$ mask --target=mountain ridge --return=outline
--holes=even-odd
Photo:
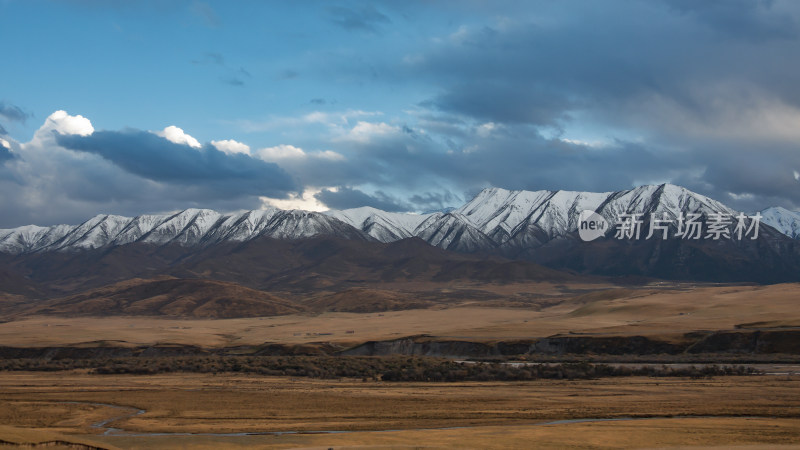
[[[157,215],[148,214],[131,217],[100,214],[76,226],[58,225],[47,227],[29,225],[0,231],[0,252],[15,254],[48,251],[73,251],[122,245],[139,242],[157,245],[206,246],[227,241],[242,242],[261,236],[283,239],[297,239],[323,234],[336,235],[346,238],[390,242],[416,236],[435,246],[445,249],[466,252],[493,250],[497,248],[523,248],[539,246],[553,239],[564,237],[577,230],[578,216],[582,210],[592,210],[601,215],[613,225],[620,214],[630,213],[653,214],[673,220],[680,214],[697,213],[707,215],[717,213],[734,215],[738,212],[717,201],[672,184],[640,186],[629,190],[605,192],[507,190],[500,188],[486,188],[467,203],[450,211],[424,214],[386,212],[372,207],[365,207],[317,212],[271,208],[224,214],[212,210],[191,208],[171,214]],[[792,238],[800,238],[800,214],[779,208],[769,208],[764,211],[764,222]]]
[[[46,257],[51,254],[76,253],[79,261],[93,256],[79,257],[86,250],[133,254],[151,252],[140,246],[159,248],[182,259],[215,254],[204,251],[225,244],[241,245],[266,239],[276,242],[325,237],[368,243],[393,243],[416,238],[442,250],[531,261],[555,269],[595,275],[631,276],[716,281],[746,280],[764,282],[796,280],[800,275],[800,242],[782,233],[800,229],[800,217],[777,209],[768,213],[756,236],[754,220],[749,216],[742,222],[748,230],[744,239],[735,236],[734,227],[740,213],[715,200],[676,185],[662,184],[641,186],[629,190],[599,193],[571,191],[512,191],[499,188],[486,188],[466,204],[450,211],[421,214],[388,212],[368,207],[320,212],[271,208],[227,214],[201,209],[189,209],[166,215],[142,215],[132,218],[110,215],[98,215],[76,226],[59,225],[52,227],[26,226],[0,232],[0,254],[38,260],[36,269],[28,263],[29,270],[52,270],[64,258]],[[695,214],[707,232],[712,217],[726,215],[733,221],[725,226],[730,237],[724,239],[685,239],[677,236],[679,221]],[[582,210],[591,210],[609,222],[604,239],[582,243],[577,228]],[[641,237],[637,239],[613,239],[622,214],[641,214]],[[668,240],[647,237],[651,219],[667,221]],[[273,265],[278,263],[259,260],[253,263]],[[152,264],[165,264],[159,257]],[[130,268],[116,267],[127,273]]]

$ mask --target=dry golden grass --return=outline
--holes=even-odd
[[[213,433],[340,430],[355,431],[343,434],[228,437],[198,436],[94,436],[90,438],[125,448],[184,446],[276,446],[280,448],[357,445],[407,447],[422,444],[436,447],[525,448],[528,441],[545,448],[654,447],[689,445],[788,444],[800,441],[800,380],[796,377],[728,377],[706,380],[632,378],[574,381],[547,381],[488,383],[387,383],[275,378],[239,375],[205,375],[101,376],[71,372],[63,373],[0,373],[0,423],[20,429],[28,427],[84,436],[101,431],[90,426],[104,417],[118,417],[121,410],[89,403],[103,403],[145,409],[144,414],[118,420],[109,425],[140,433],[167,432]],[[679,417],[633,421],[577,423],[542,425],[536,423],[565,419],[644,417]],[[399,430],[377,433],[369,430]]]
[[[24,447],[31,448],[37,446],[45,446],[52,449],[89,448],[93,447],[113,449],[119,448],[112,444],[100,442],[96,440],[83,436],[79,437],[67,435],[40,428],[23,428],[0,424],[0,449],[5,448],[15,448]]]
[[[115,438],[103,437],[98,440],[134,449],[159,448],[185,448],[208,449],[230,448],[277,449],[352,449],[408,449],[431,448],[464,449],[563,449],[676,448],[684,449],[711,448],[731,450],[782,450],[799,448],[798,420],[769,420],[740,418],[720,419],[693,419],[664,419],[643,421],[584,423],[540,426],[492,426],[466,429],[378,432],[358,432],[345,434],[226,437],[159,437]]]
[[[267,342],[294,344],[320,341],[345,343],[388,339],[419,334],[483,341],[506,339],[543,337],[561,333],[570,333],[660,336],[679,335],[689,331],[731,329],[738,325],[757,327],[800,326],[800,309],[798,303],[800,284],[786,284],[767,286],[696,286],[669,284],[636,289],[614,289],[547,300],[536,308],[479,307],[480,301],[470,300],[432,308],[380,313],[331,313],[258,318],[215,320],[185,320],[144,317],[71,318],[36,317],[0,324],[0,342],[9,346],[46,346],[69,345],[97,341],[115,341],[122,345],[144,345],[160,343],[173,343],[205,346],[252,345]],[[549,284],[482,286],[508,296],[553,294],[555,288]],[[456,290],[468,290],[469,286],[454,286]]]

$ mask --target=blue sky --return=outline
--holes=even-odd
[[[748,212],[774,205],[800,209],[800,4],[789,0],[651,0],[483,2],[479,1],[327,2],[202,1],[0,0],[0,62],[0,225],[76,223],[101,212],[130,215],[203,207],[226,211],[273,206],[321,209],[369,205],[391,210],[423,211],[461,204],[483,187],[606,191],[671,181]]]

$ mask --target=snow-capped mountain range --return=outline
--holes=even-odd
[[[322,235],[330,235],[347,238],[388,242],[416,236],[433,245],[444,249],[467,252],[501,249],[534,248],[555,239],[562,238],[577,230],[579,213],[583,210],[593,210],[613,224],[620,213],[654,214],[672,219],[687,213],[735,215],[739,213],[717,201],[671,184],[641,186],[630,190],[600,193],[561,191],[512,191],[496,188],[485,189],[469,202],[453,211],[427,214],[392,213],[368,207],[320,213],[296,210],[264,209],[226,215],[207,209],[189,209],[170,215],[141,215],[133,218],[111,215],[98,215],[77,226],[60,225],[45,227],[30,225],[12,229],[0,230],[0,252],[15,254],[54,251],[75,251],[139,243],[157,245],[206,246],[224,242],[243,242],[262,236],[280,239],[296,239]],[[800,214],[780,208],[770,208],[762,212],[763,222],[794,238],[800,237]]]

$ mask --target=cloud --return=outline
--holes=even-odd
[[[795,19],[781,10],[780,6],[776,6],[774,0],[737,0],[715,1],[671,0],[665,0],[668,5],[683,14],[691,15],[714,30],[734,39],[749,39],[755,41],[761,41],[771,39],[789,39],[798,37],[798,25]]]
[[[15,156],[11,152],[11,146],[9,142],[2,138],[0,138],[0,163],[2,163],[13,158]]]
[[[173,143],[187,145],[194,148],[200,148],[201,144],[193,137],[185,133],[183,129],[175,126],[167,126],[163,131],[154,132],[156,135],[164,138]]]
[[[212,140],[211,144],[219,150],[227,154],[241,153],[242,154],[250,155],[250,147],[246,144],[230,139],[232,140]]]
[[[437,2],[345,7],[326,8],[323,18],[348,31],[377,34],[352,49],[339,49],[348,42],[331,40],[331,52],[319,48],[260,68],[262,74],[280,75],[280,69],[291,68],[300,74],[311,103],[295,115],[226,122],[248,133],[264,133],[249,139],[274,139],[250,148],[234,140],[214,141],[205,146],[184,136],[163,150],[166,159],[178,151],[205,155],[207,146],[223,154],[220,158],[251,155],[250,161],[276,163],[298,186],[293,202],[315,202],[314,191],[336,204],[383,201],[416,209],[434,209],[459,203],[480,188],[491,185],[515,189],[621,190],[637,184],[672,181],[750,211],[777,203],[793,209],[800,207],[800,192],[794,170],[799,170],[800,90],[797,86],[800,3],[783,0],[682,1],[634,2],[623,0],[592,2],[567,0],[560,2]],[[53,132],[67,133],[67,124],[55,124],[35,135],[41,145],[9,143],[16,158],[3,165],[29,175],[3,178],[3,194],[13,179],[22,179],[31,186],[57,180],[72,198],[129,197],[139,190],[147,200],[201,201],[201,191],[251,206],[255,188],[212,194],[212,183],[192,169],[193,181],[181,184],[164,174],[154,175],[123,166],[120,156],[63,149],[54,141]],[[195,64],[209,70],[213,80],[241,86],[250,76],[228,55],[201,53]],[[156,160],[177,173],[182,165],[157,158],[146,149],[136,155],[148,164]],[[406,22],[398,23],[398,33],[383,33],[397,16],[414,25],[412,38]],[[93,191],[72,172],[112,187]],[[339,111],[328,111],[334,97],[347,104]],[[54,195],[58,188],[50,185],[40,195]],[[387,105],[383,112],[368,110],[375,104]],[[58,161],[65,169],[43,170]],[[287,200],[285,191],[268,198]]]
[[[163,213],[191,207],[216,209],[223,212],[259,208],[263,203],[260,197],[266,195],[279,199],[291,195],[296,185],[295,180],[277,166],[239,153],[230,155],[218,150],[211,143],[198,149],[172,142],[148,132],[136,130],[118,131],[95,131],[88,119],[58,111],[49,117],[29,142],[20,143],[9,137],[4,137],[0,146],[0,196],[0,229],[30,224],[49,225],[60,223],[77,224],[99,213],[119,214],[130,216],[149,213]]]
[[[482,124],[477,128],[477,132],[479,136],[483,137],[487,137],[492,134],[492,132],[498,128],[498,127],[495,123],[491,122],[487,122],[487,123]]]
[[[264,196],[260,197],[263,206],[273,207],[286,210],[296,209],[310,211],[325,211],[330,208],[319,201],[315,196],[321,191],[317,188],[306,188],[301,194],[291,193],[285,198],[272,198]]]
[[[318,123],[332,126],[347,125],[354,119],[366,117],[375,117],[384,115],[379,111],[367,111],[355,109],[351,109],[343,111],[333,112],[313,111],[302,116],[300,120],[289,118],[284,122],[291,124],[292,122],[297,123]]]
[[[20,122],[25,122],[30,116],[30,114],[23,111],[20,107],[4,102],[0,101],[0,117],[2,117],[9,121]]]
[[[358,31],[372,33],[378,33],[380,26],[391,23],[390,19],[375,8],[374,5],[367,5],[357,9],[338,6],[330,6],[328,10],[332,23],[337,25],[348,31]]]
[[[333,130],[341,131],[343,126],[348,126],[352,120],[365,117],[375,117],[384,115],[379,111],[369,111],[351,109],[343,111],[327,112],[315,110],[304,114],[300,116],[286,116],[272,117],[265,120],[257,121],[245,119],[232,122],[241,130],[247,133],[268,131],[276,129],[283,129],[289,127],[302,127],[310,125],[323,125]]]
[[[567,112],[574,106],[568,96],[550,88],[530,85],[523,89],[518,86],[495,82],[478,82],[476,83],[466,83],[453,87],[449,91],[422,103],[423,106],[432,106],[442,111],[463,114],[482,120],[503,123],[523,123],[539,125],[556,125],[568,117]]]
[[[280,131],[282,140],[304,150],[281,153],[278,148],[264,152],[263,158],[277,162],[306,186],[343,186],[362,192],[403,192],[402,202],[416,209],[449,206],[488,185],[514,189],[620,190],[644,183],[675,182],[747,210],[777,201],[794,209],[800,205],[800,190],[790,168],[800,167],[795,147],[800,137],[800,92],[792,74],[800,71],[800,60],[792,57],[797,43],[792,27],[800,16],[800,4],[785,1],[763,2],[635,2],[611,0],[604,2],[550,2],[462,4],[439,2],[424,11],[432,17],[442,12],[454,22],[405,45],[389,58],[367,54],[371,68],[392,78],[375,81],[390,92],[403,84],[413,93],[403,114],[387,109],[383,117],[323,111],[246,123],[247,131]],[[317,71],[330,79],[362,80],[363,68],[349,62],[345,67],[326,64]],[[330,162],[304,156],[321,147],[343,156]],[[315,71],[302,66],[304,78],[313,79]],[[356,198],[356,192],[342,191],[341,198]]]
[[[36,133],[40,134],[56,132],[63,135],[70,135],[87,136],[92,134],[94,130],[90,120],[80,115],[72,116],[62,109],[51,114],[46,120],[43,126]]]
[[[54,141],[57,135],[68,135],[89,136],[94,132],[94,128],[90,120],[80,115],[69,115],[66,111],[58,110],[48,116],[43,124],[34,134],[33,138],[30,143],[24,144],[30,147],[34,148],[42,146],[51,145]]]
[[[99,155],[128,172],[153,181],[190,185],[198,184],[220,190],[230,195],[260,195],[281,196],[295,189],[294,181],[277,165],[259,160],[240,153],[228,154],[221,151],[211,144],[191,149],[188,144],[181,143],[180,134],[173,142],[169,137],[163,138],[148,132],[130,130],[122,132],[112,131],[98,131],[89,136],[58,135],[57,142],[67,149]]]
[[[276,162],[295,159],[304,159],[308,158],[321,159],[331,161],[339,161],[344,159],[344,155],[328,150],[311,152],[307,152],[300,148],[295,146],[282,144],[277,146],[259,149],[255,152],[255,156],[263,160]]]
[[[0,135],[4,135],[8,134],[6,129],[0,123]]]
[[[425,183],[436,185],[440,191],[469,192],[486,184],[509,188],[544,189],[618,190],[640,183],[673,181],[729,202],[738,208],[764,207],[776,199],[793,208],[800,206],[800,193],[789,167],[798,167],[796,143],[800,137],[800,90],[788,74],[800,72],[800,60],[791,56],[797,43],[800,6],[796,2],[774,1],[691,2],[666,0],[662,3],[616,1],[517,5],[476,6],[485,19],[472,18],[427,40],[425,46],[410,46],[393,62],[375,68],[413,83],[429,96],[415,107],[402,133],[376,133],[373,125],[352,127],[330,137],[340,146],[349,145],[348,161],[358,161],[363,171],[346,185],[357,187],[360,182],[428,192]],[[466,12],[466,8],[444,5],[442,10]],[[386,125],[404,122],[392,116]]]
[[[374,139],[396,134],[400,132],[400,128],[382,122],[374,123],[363,121],[359,121],[352,128],[343,135],[338,138],[338,140],[351,141],[362,143],[367,143]]]
[[[414,205],[413,209],[425,212],[430,211],[435,211],[444,210],[450,207],[459,206],[465,202],[465,199],[454,194],[448,190],[444,190],[441,192],[425,192],[421,194],[412,195],[408,200]]]
[[[331,209],[345,209],[369,206],[389,212],[406,211],[413,209],[413,206],[407,204],[386,194],[381,191],[377,191],[374,195],[369,195],[360,190],[347,187],[339,187],[335,189],[323,189],[313,196]]]
[[[584,122],[589,120],[612,126],[644,126],[657,129],[661,121],[646,114],[653,100],[673,104],[674,115],[681,113],[698,116],[714,114],[714,102],[726,97],[712,98],[707,92],[719,92],[719,86],[730,86],[731,90],[744,88],[766,98],[780,99],[791,108],[800,105],[800,93],[785,74],[800,67],[800,63],[788,57],[789,41],[782,39],[752,43],[764,30],[730,25],[730,31],[743,39],[722,39],[707,32],[708,23],[696,20],[697,13],[721,19],[727,12],[741,18],[734,22],[762,21],[764,15],[782,17],[794,24],[800,16],[800,6],[792,2],[763,2],[742,0],[731,2],[672,2],[686,5],[684,9],[652,3],[608,2],[602,5],[582,4],[580,8],[566,6],[547,8],[532,4],[527,14],[520,12],[515,22],[462,27],[456,34],[439,39],[418,55],[395,69],[421,80],[439,92],[423,102],[423,106],[484,121],[567,127],[575,124],[574,118],[579,114]],[[750,109],[752,97],[733,95],[726,108]],[[544,9],[545,21],[535,20],[537,9]],[[646,17],[646,25],[634,17]]]
[[[301,148],[290,145],[280,145],[278,146],[260,149],[256,151],[256,155],[260,158],[266,161],[272,161],[290,158],[302,158],[306,156],[306,154]]]

